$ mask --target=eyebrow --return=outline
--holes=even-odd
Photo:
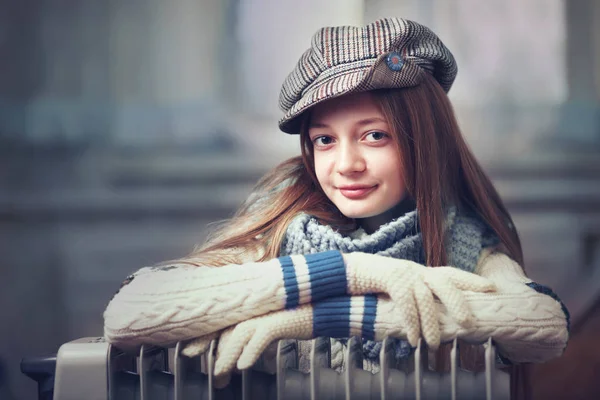
[[[383,118],[377,117],[373,117],[371,118],[367,118],[360,120],[356,122],[356,125],[362,126],[377,122],[386,122]],[[309,125],[309,128],[329,128],[329,125],[322,123],[314,123],[312,121]]]

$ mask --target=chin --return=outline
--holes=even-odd
[[[342,214],[348,218],[357,219],[370,218],[381,214],[394,205],[389,205],[377,198],[372,196],[359,200],[350,200],[339,196],[341,197],[334,197],[335,201],[330,197],[330,199]]]
[[[379,213],[373,210],[369,210],[363,209],[359,210],[355,209],[340,209],[340,210],[346,217],[354,219],[360,219],[372,217],[378,215]]]

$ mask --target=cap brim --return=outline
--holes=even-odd
[[[366,63],[349,71],[345,70],[337,74],[331,74],[321,81],[317,80],[287,112],[279,121],[279,128],[284,132],[290,134],[299,134],[302,121],[302,115],[310,108],[327,100],[347,94],[385,88],[395,88],[416,86],[421,80],[423,70],[410,62],[405,62],[402,73],[390,71],[384,61],[385,54],[369,63]]]
[[[364,67],[364,68],[333,77],[332,78],[310,88],[303,94],[302,98],[293,105],[279,122],[279,126],[282,131],[289,134],[300,134],[301,115],[309,108],[326,100],[344,95],[350,93],[355,92],[364,80],[368,72],[371,67]]]

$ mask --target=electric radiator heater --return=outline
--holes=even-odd
[[[250,369],[233,375],[229,385],[221,389],[215,389],[215,378],[212,372],[215,359],[216,341],[212,342],[206,353],[194,358],[182,356],[182,342],[170,349],[143,345],[138,354],[126,353],[98,338],[82,338],[62,345],[56,357],[53,393],[53,400],[227,400],[231,399],[284,400],[300,400],[443,399],[508,399],[510,395],[509,374],[496,368],[495,348],[490,338],[485,345],[485,371],[477,373],[466,371],[460,367],[458,354],[460,350],[457,340],[453,342],[450,357],[450,373],[433,372],[428,366],[428,349],[420,345],[401,367],[394,359],[392,341],[385,339],[380,355],[380,371],[373,373],[362,369],[362,345],[359,338],[348,339],[343,372],[339,373],[330,367],[330,338],[319,338],[312,341],[309,374],[298,371],[298,345],[296,340],[282,340],[277,343],[276,372],[272,374]],[[22,371],[31,376],[34,369],[31,359],[25,367],[22,361]]]

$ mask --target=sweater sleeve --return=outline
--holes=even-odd
[[[497,287],[497,291],[492,293],[482,293],[466,292],[466,298],[475,318],[474,326],[461,327],[451,320],[441,306],[440,317],[443,339],[456,336],[476,342],[492,337],[496,344],[502,360],[514,363],[531,362],[540,363],[562,355],[567,344],[569,335],[569,313],[566,307],[555,293],[550,288],[531,281],[517,263],[504,254],[488,252],[481,257],[475,272],[493,281]]]
[[[527,278],[518,264],[502,253],[492,253],[487,249],[482,256],[475,272],[493,281],[497,286],[497,291],[484,293],[465,291],[465,299],[474,316],[473,325],[461,326],[454,320],[441,303],[436,303],[440,325],[442,342],[448,342],[456,338],[475,343],[483,343],[491,336],[497,347],[500,357],[504,362],[515,363],[529,362],[540,363],[561,356],[566,347],[569,335],[569,312],[558,296],[549,288],[534,282]],[[355,335],[374,340],[382,340],[387,336],[406,338],[406,329],[398,318],[398,309],[403,305],[392,301],[386,295],[346,296],[325,299],[312,305],[312,321],[313,337],[322,336],[345,337]]]
[[[241,321],[273,311],[293,308],[299,305],[318,301],[331,296],[344,295],[348,289],[344,260],[338,250],[302,256],[282,257],[268,261],[218,267],[197,267],[181,264],[144,268],[127,278],[104,312],[104,335],[109,342],[125,347],[133,347],[143,343],[168,344],[212,333]]]

